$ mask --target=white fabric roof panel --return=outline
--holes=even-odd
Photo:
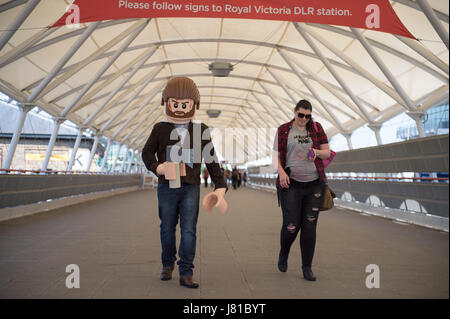
[[[352,130],[367,122],[359,108],[363,107],[373,120],[388,112],[391,117],[407,109],[406,102],[398,103],[401,95],[348,27],[307,24],[298,23],[306,31],[319,52],[311,48],[292,22],[235,19],[187,18],[153,18],[92,86],[66,117],[81,126],[102,105],[152,49],[152,44],[160,45],[141,67],[112,98],[90,124],[92,129],[99,130],[113,117],[118,116],[102,134],[112,137],[123,124],[129,122],[116,137],[122,138],[135,129],[140,119],[155,110],[148,120],[141,124],[140,130],[161,115],[161,88],[170,77],[187,75],[194,79],[199,87],[202,98],[198,118],[215,127],[240,126],[238,119],[262,124],[256,112],[267,114],[267,109],[271,110],[270,118],[276,126],[286,121],[294,105],[290,96],[297,100],[305,98],[313,102],[314,117],[322,123],[330,136],[340,132],[333,119],[339,121],[345,129]],[[45,28],[60,18],[71,1],[47,0],[40,2],[0,52],[0,89],[20,102],[26,103],[29,96],[79,39],[91,23],[81,25],[80,29],[64,27],[49,30],[47,37],[36,38],[45,32]],[[412,102],[446,87],[444,98],[448,97],[448,49],[442,41],[430,22],[413,0],[391,1],[395,11],[405,26],[420,40],[418,44],[427,50],[433,57],[418,53],[394,35],[366,30],[361,31]],[[132,32],[119,39],[123,32],[134,30],[146,20],[134,19],[119,21],[102,21],[48,85],[57,84],[34,102],[51,114],[58,117],[131,36]],[[207,65],[215,60],[229,62],[235,67],[228,78],[213,77]],[[25,3],[0,13],[0,29],[7,30],[24,8]],[[440,22],[448,32],[448,1],[428,0],[429,5],[440,12]],[[321,52],[351,92],[346,91],[320,58]],[[66,73],[88,59],[96,52],[101,54],[67,78]],[[209,118],[205,112],[209,109],[223,110],[218,119]],[[160,68],[160,72],[142,90],[142,84]],[[444,71],[433,63],[432,58],[447,66]],[[295,70],[287,63],[277,48],[295,65]],[[124,105],[140,91],[128,107],[118,114]],[[0,1],[0,5],[11,4],[15,1]],[[325,105],[316,100],[316,92]],[[332,46],[340,52],[334,52],[327,46]],[[266,93],[263,86],[268,89],[273,97]],[[312,93],[299,77],[306,81]],[[359,105],[349,95],[354,94]],[[397,96],[396,100],[385,90]],[[156,95],[149,99],[157,89]]]

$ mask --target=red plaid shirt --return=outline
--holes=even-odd
[[[279,159],[281,165],[285,170],[286,166],[287,148],[289,131],[293,124],[293,120],[280,126],[277,131],[278,141],[278,145]],[[320,149],[320,144],[328,144],[328,139],[320,123],[316,122],[317,131],[313,128],[308,132],[313,142],[313,149]],[[314,162],[319,176],[319,181],[325,181],[326,179],[323,163],[321,158],[316,157]],[[278,176],[276,183],[277,189],[281,189],[280,181]]]

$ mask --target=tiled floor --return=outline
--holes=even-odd
[[[319,281],[307,282],[300,275],[300,256],[298,238],[292,247],[288,272],[280,273],[277,268],[281,211],[277,206],[276,195],[248,188],[236,190],[230,189],[226,196],[230,208],[224,216],[217,212],[210,214],[201,209],[197,231],[197,251],[193,278],[200,283],[200,289],[188,289],[179,286],[176,270],[172,281],[160,282],[160,245],[156,190],[146,190],[88,202],[50,212],[0,223],[0,298],[244,298],[449,298],[449,238],[447,233],[410,225],[398,224],[388,220],[341,209],[321,213],[318,223],[316,253],[312,267]],[[67,289],[66,284],[66,265],[77,264],[80,270],[80,288]],[[366,267],[370,264],[377,264],[380,270],[380,288],[367,289],[366,284]],[[207,194],[202,185],[202,196]]]

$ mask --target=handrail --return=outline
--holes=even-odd
[[[77,175],[75,174],[84,175],[135,175],[133,174],[118,172],[98,172],[76,171],[68,171],[40,170],[36,170],[14,169],[0,169],[0,173],[4,172],[5,173],[27,173],[44,174],[53,175],[57,174],[72,175]]]
[[[420,180],[435,181],[449,181],[449,177],[432,178],[430,177],[379,177],[357,176],[350,176],[347,175],[343,176],[337,176],[327,177],[327,179],[332,179],[330,180],[339,179],[372,179],[377,180],[375,179],[388,180],[415,180],[422,181]],[[249,177],[258,178],[271,178],[271,177],[266,177],[258,176],[254,176],[254,174],[249,174]],[[274,179],[276,177],[272,177]]]
[[[449,178],[439,178],[419,177],[377,177],[357,176],[334,176],[328,179],[376,179],[393,180],[391,179],[400,180],[426,180],[435,181],[433,180],[442,181],[449,181]]]

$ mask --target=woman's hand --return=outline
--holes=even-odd
[[[282,169],[279,173],[280,183],[281,187],[284,188],[289,188],[290,181],[289,177],[285,171],[283,170]]]
[[[319,158],[323,160],[325,160],[329,158],[331,154],[330,151],[328,144],[322,144],[324,145],[320,145],[320,149],[316,149],[310,148],[312,149],[309,149],[313,151],[315,155],[313,159],[307,158],[313,161],[314,160],[317,158]]]

